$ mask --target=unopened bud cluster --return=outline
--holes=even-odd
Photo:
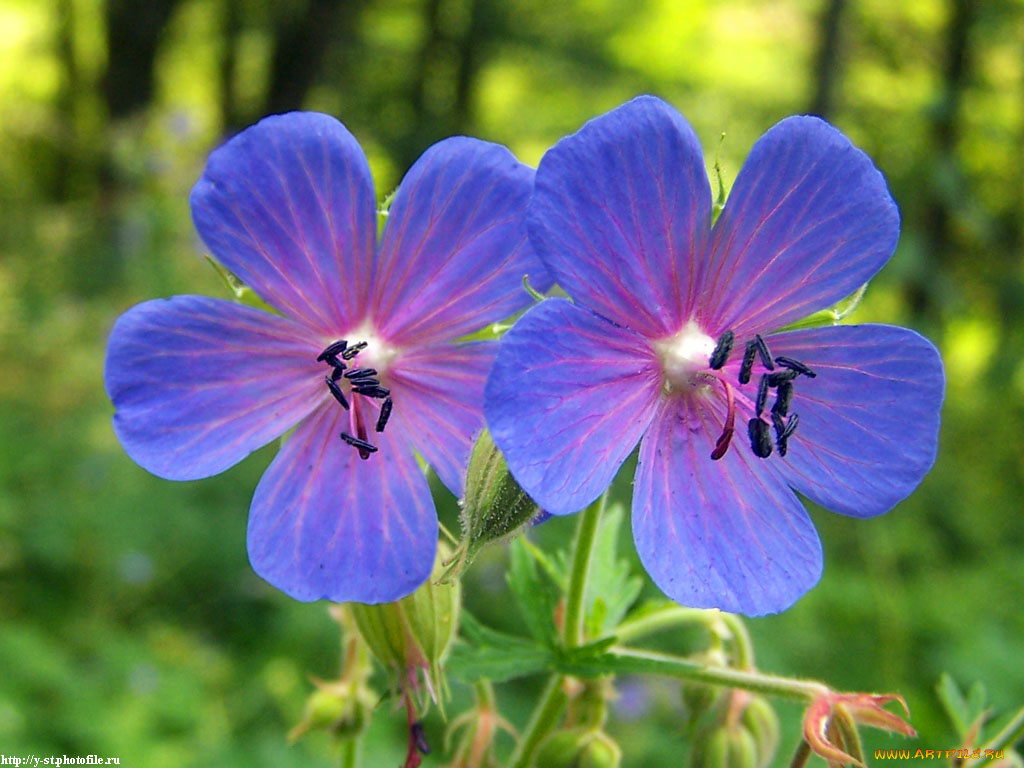
[[[433,576],[412,594],[398,601],[379,605],[351,604],[351,610],[360,634],[378,661],[392,672],[399,687],[417,694],[420,671],[425,675],[431,695],[436,699],[437,692],[445,690],[440,666],[456,634],[461,600],[461,588],[458,580],[445,583],[435,581],[441,573],[441,563],[448,552],[440,546]]]
[[[464,496],[461,507],[462,538],[455,556],[452,572],[456,572],[473,560],[480,550],[490,544],[501,542],[513,537],[539,516],[538,505],[524,492],[509,471],[504,457],[485,427],[475,443],[467,472]]]

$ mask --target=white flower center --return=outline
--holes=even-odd
[[[690,320],[679,332],[672,336],[657,341],[652,345],[661,362],[664,376],[664,386],[667,393],[682,393],[706,388],[713,379],[707,372],[710,357],[715,348],[716,341],[702,331],[695,321]]]
[[[366,346],[360,350],[358,354],[348,362],[351,368],[374,368],[378,373],[378,378],[384,377],[390,366],[400,353],[400,349],[383,339],[375,329],[367,323],[357,328],[339,336],[348,340],[350,347],[360,342],[365,342]]]

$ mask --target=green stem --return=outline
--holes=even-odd
[[[798,746],[796,751],[790,763],[790,768],[804,768],[811,754],[810,745],[803,739]]]
[[[534,753],[542,740],[557,725],[568,699],[562,688],[563,676],[553,674],[549,679],[526,728],[509,762],[510,768],[525,768],[529,765]]]
[[[358,768],[361,739],[360,737],[347,739],[341,743],[341,760],[340,764],[341,768]]]
[[[496,711],[495,695],[492,683],[487,678],[483,678],[476,681],[473,686],[480,709],[484,709],[492,711]]]
[[[732,642],[735,653],[735,664],[739,669],[748,670],[754,669],[754,655],[752,641],[745,623],[740,617],[734,614],[722,612],[719,617],[729,629],[732,636]]]
[[[585,593],[599,521],[606,503],[607,492],[582,512],[577,529],[567,589],[563,639],[566,646],[571,648],[582,644],[584,640]]]
[[[613,633],[620,643],[625,643],[672,627],[690,624],[696,624],[706,626],[711,626],[717,618],[714,612],[703,609],[696,609],[673,605],[667,605],[644,615],[626,620],[615,629]]]
[[[583,629],[586,588],[599,520],[606,504],[607,492],[583,511],[577,527],[566,593],[566,604],[563,640],[567,647],[574,647],[582,644],[584,637]],[[563,675],[555,674],[550,677],[511,759],[509,764],[510,768],[526,768],[540,743],[558,724],[567,700],[563,687]]]
[[[794,679],[761,673],[756,671],[703,665],[678,656],[651,651],[620,648],[616,648],[602,655],[562,661],[560,667],[563,673],[586,677],[594,677],[609,674],[650,674],[732,688],[737,688],[754,692],[800,700],[810,700],[828,694],[830,689],[819,682]]]

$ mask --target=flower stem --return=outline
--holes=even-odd
[[[621,648],[614,648],[606,653],[595,657],[567,660],[561,666],[563,672],[584,677],[592,677],[610,673],[641,674],[650,674],[732,688],[737,688],[753,692],[806,701],[828,694],[830,689],[820,682],[781,677],[755,671],[716,666],[707,666],[682,657],[652,651]]]
[[[485,678],[481,678],[473,684],[474,691],[476,696],[477,702],[481,709],[496,711],[494,690],[491,681]]]
[[[566,646],[571,648],[582,644],[584,640],[585,593],[599,521],[606,503],[606,492],[582,512],[577,528],[566,597],[565,621],[563,635],[563,640]]]
[[[735,666],[742,670],[754,670],[754,655],[752,641],[745,623],[740,617],[734,614],[722,612],[720,618],[730,630],[733,648],[735,653]]]
[[[563,631],[563,641],[568,648],[582,644],[584,637],[583,630],[586,588],[599,521],[606,503],[607,492],[583,511],[577,527],[566,593],[565,621]],[[563,688],[564,675],[554,674],[549,678],[509,764],[510,768],[526,768],[541,741],[557,726],[568,698]]]
[[[665,606],[633,619],[628,619],[618,626],[613,633],[620,643],[625,643],[662,630],[677,626],[691,624],[702,625],[710,627],[716,620],[714,612],[703,609],[688,608],[675,605],[665,605]]]
[[[559,675],[551,675],[541,695],[524,732],[509,762],[509,768],[527,768],[536,750],[542,740],[556,725],[567,702],[567,697],[562,687],[563,677]]]
[[[340,768],[358,768],[361,738],[357,737],[344,740],[341,745],[341,757]]]

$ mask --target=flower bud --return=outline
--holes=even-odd
[[[740,723],[752,736],[755,742],[758,768],[764,768],[771,764],[779,744],[780,729],[778,716],[773,708],[766,698],[758,695],[751,695],[741,716]]]
[[[302,719],[288,734],[288,741],[293,742],[309,731],[316,730],[325,730],[333,735],[342,739],[358,736],[369,723],[369,713],[375,701],[372,693],[367,689],[360,689],[343,681],[328,683],[314,680],[316,688],[307,700]]]
[[[462,538],[458,548],[456,569],[464,567],[487,545],[511,538],[538,516],[538,506],[520,487],[509,471],[504,457],[485,428],[478,437],[472,452],[466,478],[466,488],[461,510]]]
[[[748,730],[742,727],[734,728],[722,726],[707,733],[705,742],[695,747],[691,760],[693,766],[703,768],[757,768],[758,764],[757,748],[754,738]]]
[[[599,730],[576,728],[557,732],[547,737],[540,746],[534,758],[533,768],[618,768],[621,762],[621,751],[617,744],[605,733]]]
[[[688,733],[692,735],[708,727],[709,722],[715,723],[720,720],[724,708],[728,703],[729,691],[721,687],[693,681],[686,681],[681,687],[683,714]],[[694,660],[709,667],[726,667],[727,661],[724,652],[719,649],[712,649],[694,656]]]
[[[400,687],[412,686],[414,694],[418,686],[418,672],[424,673],[432,697],[436,699],[436,692],[442,690],[443,680],[440,673],[440,666],[455,636],[461,600],[461,588],[458,580],[441,584],[434,581],[440,574],[442,561],[447,553],[442,545],[438,549],[434,572],[431,578],[412,594],[398,601],[379,605],[351,604],[351,610],[360,634],[375,657],[396,676]]]

